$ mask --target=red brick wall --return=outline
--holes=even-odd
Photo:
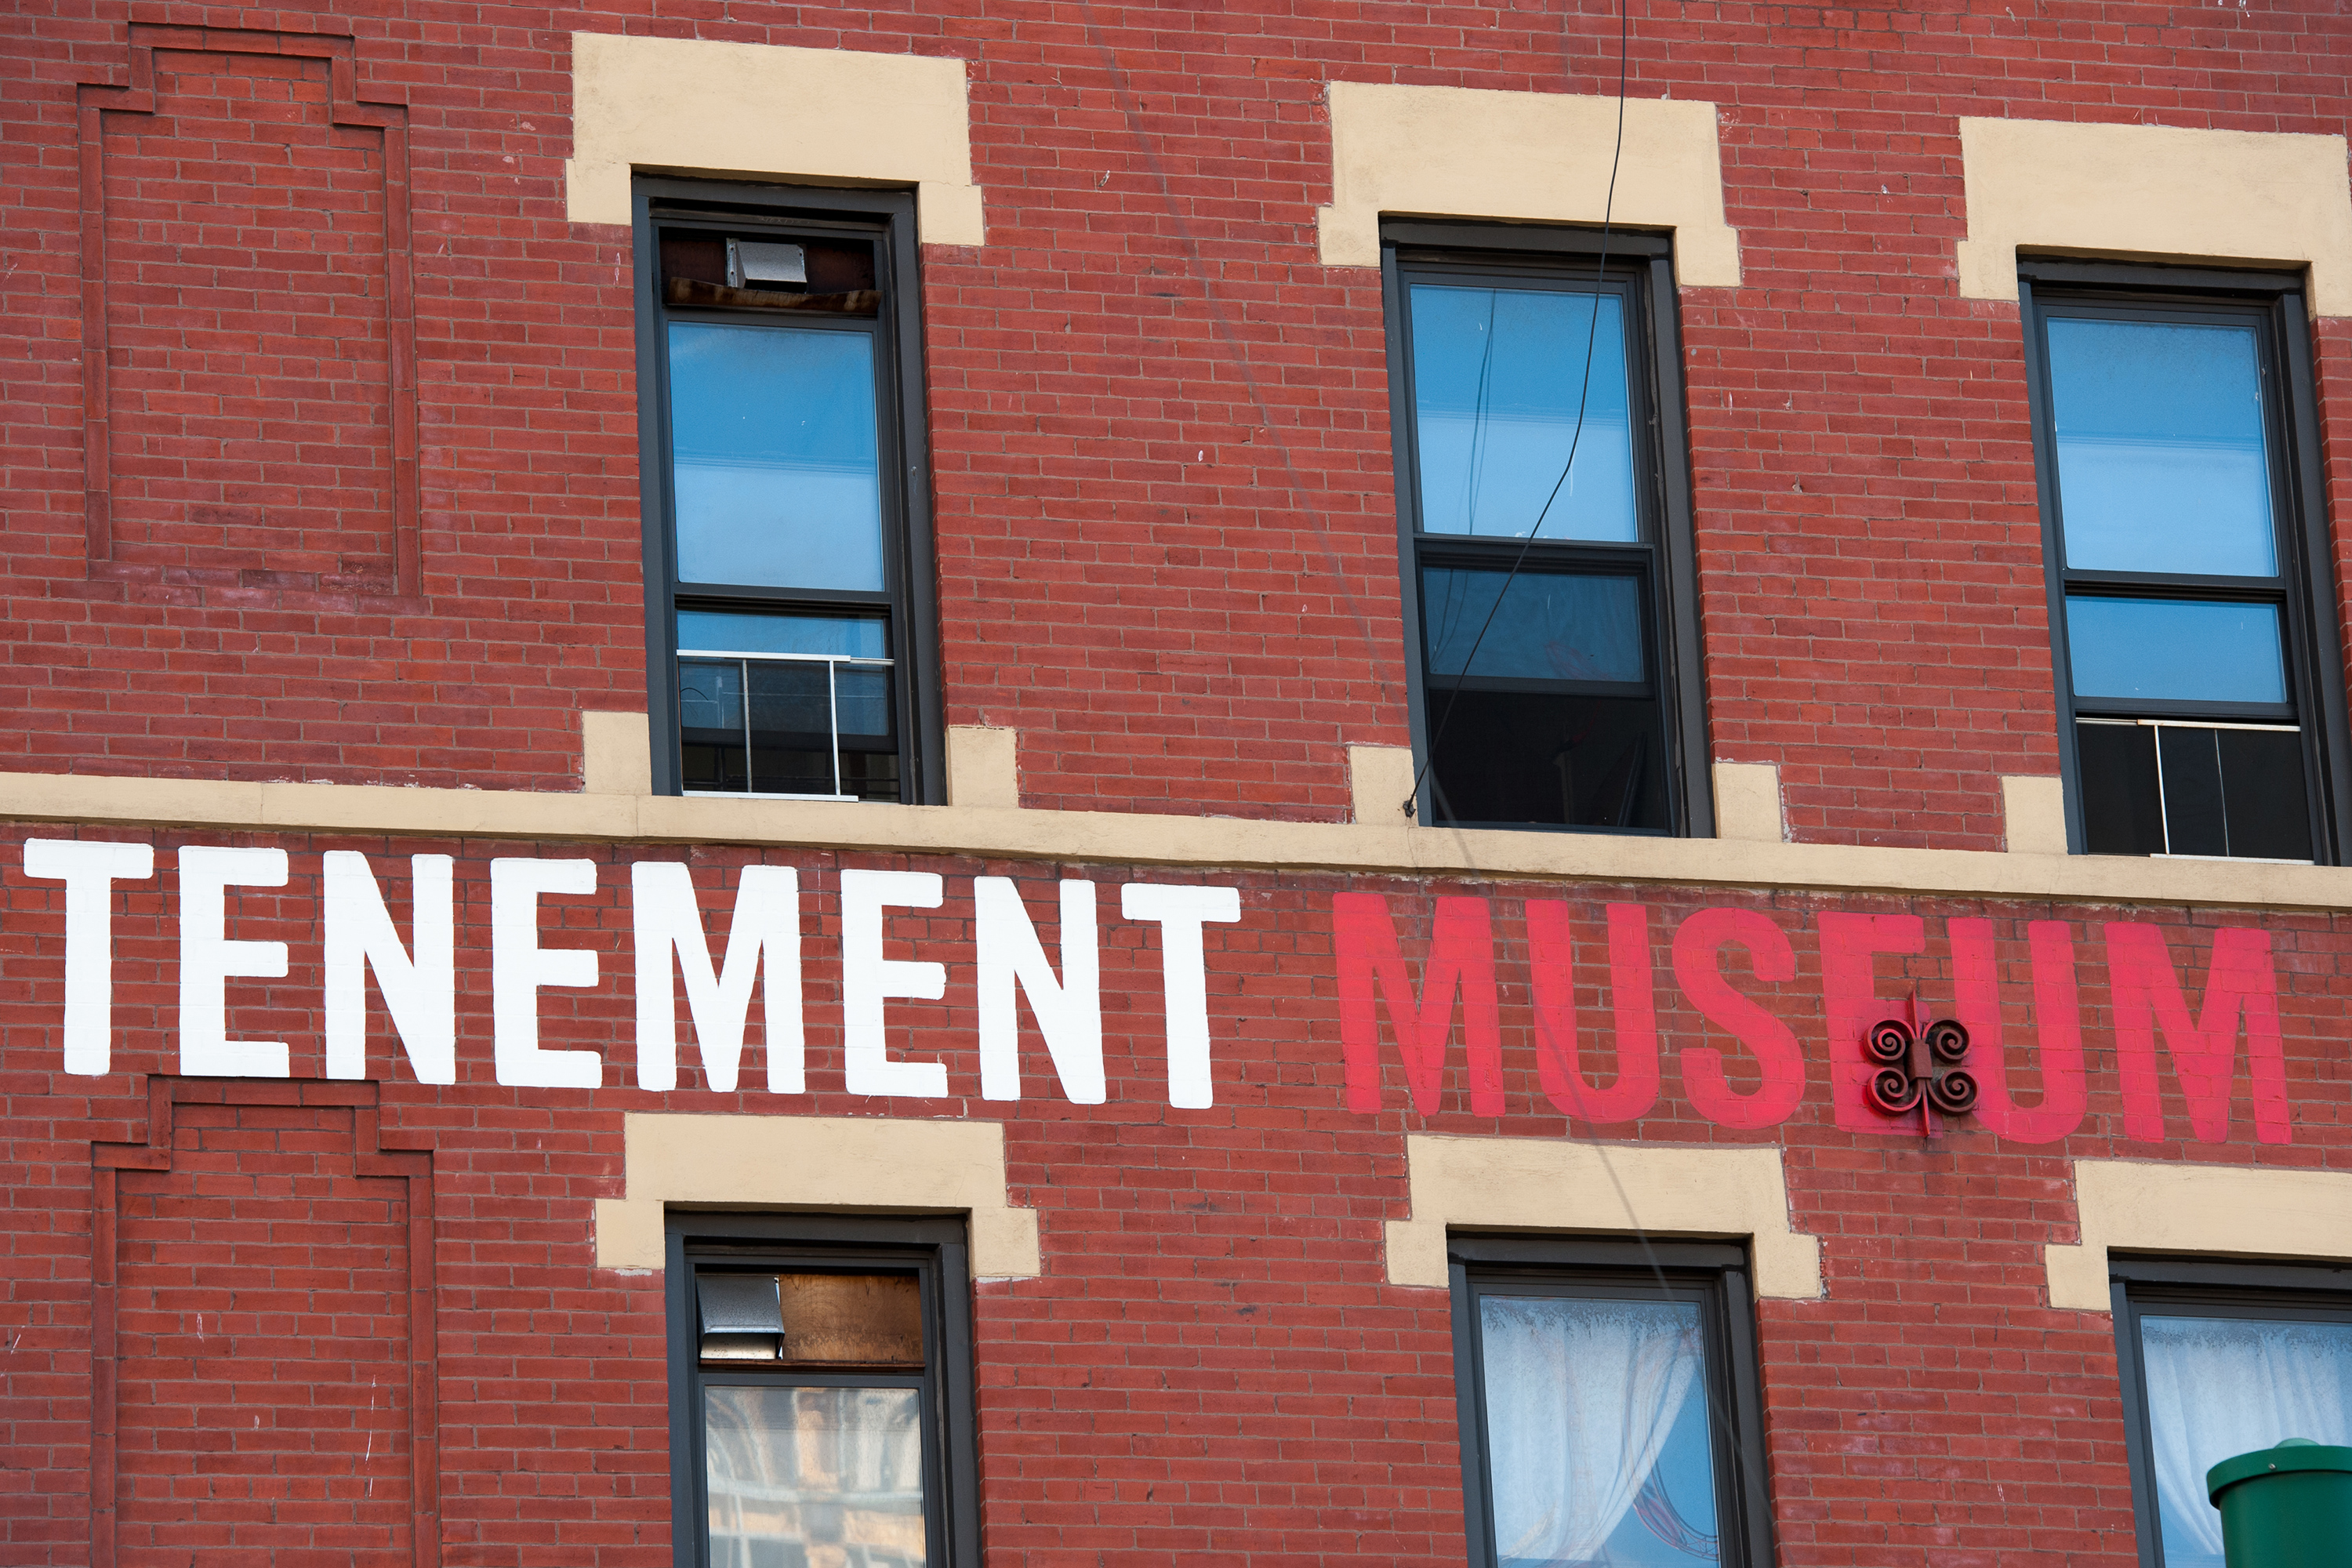
[[[81,460],[80,138],[123,136],[128,116],[75,110],[75,84],[127,84],[136,58],[119,6],[13,16],[0,55],[0,361],[9,389],[0,460],[10,501],[0,698],[26,721],[0,727],[0,764],[48,770],[566,787],[576,773],[575,709],[638,707],[643,696],[629,256],[623,231],[563,222],[569,29],[576,26],[961,58],[970,63],[975,175],[987,190],[989,245],[928,251],[924,280],[948,720],[1017,725],[1034,804],[1317,817],[1345,814],[1344,744],[1406,738],[1381,302],[1372,273],[1317,265],[1313,208],[1328,198],[1327,79],[1594,93],[1614,86],[1612,16],[1428,4],[1360,10],[1085,5],[1070,10],[963,1],[913,8],[734,7],[705,16],[476,6],[458,19],[379,5],[329,16],[155,5],[139,19],[247,29],[218,47],[325,49],[304,33],[348,31],[353,101],[404,105],[413,180],[420,591],[373,596],[374,500],[247,532],[183,519],[186,568],[128,578],[89,562]],[[2327,6],[1788,10],[1633,5],[1629,91],[1718,103],[1728,219],[1740,230],[1744,285],[1682,296],[1711,720],[1717,755],[1780,763],[1797,836],[1829,841],[1996,847],[1999,773],[2055,772],[2045,610],[2016,310],[1956,297],[1952,247],[1966,227],[1956,120],[1961,113],[2337,133],[2347,115],[2346,31]],[[219,140],[216,198],[334,182],[335,222],[296,254],[363,250],[373,222],[348,178],[368,137],[307,119],[283,141]],[[269,81],[316,109],[316,65],[226,65],[220,53],[160,56],[194,81]],[[219,392],[225,418],[294,421],[298,446],[329,441],[348,410],[278,409],[248,383]],[[109,220],[160,234],[184,195],[140,190],[113,174]],[[2348,345],[2336,322],[2321,326],[2321,401],[2334,428]],[[185,255],[138,305],[162,320],[202,269]],[[322,381],[355,366],[356,339],[317,344]],[[202,138],[206,110],[171,117],[174,135]]]
[[[344,1295],[387,1320],[387,1283],[350,1257],[401,1213],[355,1149],[429,1150],[442,1532],[451,1564],[667,1564],[667,1430],[660,1282],[595,1268],[592,1199],[622,1195],[621,1115],[627,1110],[986,1118],[1005,1125],[1010,1202],[1039,1211],[1044,1274],[977,1288],[984,1537],[1002,1562],[1459,1562],[1460,1487],[1445,1293],[1387,1284],[1381,1223],[1408,1215],[1403,1134],[1421,1131],[1784,1148],[1793,1226],[1822,1238],[1825,1297],[1762,1301],[1758,1316],[1780,1562],[1799,1566],[2053,1559],[2103,1568],[2136,1562],[2110,1321],[2047,1307],[2041,1248],[2076,1240],[2069,1161],[2105,1156],[2352,1169],[2340,1022],[2352,979],[2352,936],[2334,919],[1617,887],[1490,885],[1308,874],[1238,876],[1243,921],[1206,930],[1216,1106],[1166,1108],[1157,938],[1102,906],[1108,1102],[1066,1104],[1024,1013],[1024,1100],[978,1100],[969,877],[1010,872],[1054,952],[1052,879],[1189,880],[1182,873],[791,853],[292,839],[289,885],[231,898],[230,935],[290,944],[288,978],[230,982],[230,1034],[288,1038],[297,1080],[237,1091],[322,1107],[381,1099],[354,1111],[179,1107],[168,1176],[138,1169],[158,1118],[144,1075],[175,1071],[176,835],[158,835],[158,877],[119,896],[115,1057],[104,1079],[60,1074],[61,890],[22,877],[13,837],[0,847],[0,1136],[7,1153],[7,1380],[0,1402],[0,1559],[79,1562],[89,1510],[94,1142],[120,1145],[121,1300],[143,1290],[163,1332],[216,1304],[155,1289],[168,1263],[207,1289],[232,1268],[314,1314]],[[1996,1138],[1981,1117],[1925,1138],[1840,1127],[1829,1079],[1854,1044],[1826,1036],[1822,950],[1833,917],[1916,913],[1921,952],[1864,965],[1878,1007],[1917,990],[1934,1014],[1954,1006],[1949,921],[1991,921],[2011,1088],[2028,1105],[2041,1088],[2026,926],[2063,921],[2076,949],[2087,1114],[2063,1142]],[[634,1089],[627,860],[689,858],[713,933],[725,930],[733,868],[762,858],[800,868],[806,903],[809,1094],[707,1091],[691,1047],[676,1092]],[[364,848],[404,931],[407,853],[458,856],[458,1084],[419,1087],[375,1011],[369,1085],[320,1084],[317,887],[323,847]],[[1333,897],[1383,893],[1417,980],[1439,896],[1486,899],[1494,928],[1502,1114],[1472,1114],[1459,1026],[1431,1113],[1416,1113],[1385,1010],[1378,1112],[1349,1110]],[[2170,1031],[2158,1042],[2160,1138],[2130,1136],[2105,927],[2119,921],[2157,930],[2194,1013],[2220,926],[2269,933],[2290,1141],[2260,1142],[2242,1043],[2220,1142],[2193,1131]],[[1602,921],[1608,902],[1646,904],[1661,1047],[1661,1100],[1631,1127],[1564,1122],[1541,1090],[1524,909],[1530,897],[1569,901],[1585,1072],[1605,1084],[1614,1047]],[[494,854],[591,858],[601,867],[596,897],[545,900],[544,942],[598,952],[601,985],[542,995],[543,1044],[603,1050],[608,1086],[596,1091],[501,1089],[489,1079],[487,863]],[[945,906],[891,917],[889,954],[948,963],[944,1002],[889,1004],[893,1054],[947,1064],[950,1099],[879,1102],[844,1092],[839,1033],[838,869],[899,865],[946,874]],[[1806,1089],[1784,1123],[1741,1131],[1701,1115],[1687,1087],[1695,1049],[1722,1050],[1733,1089],[1758,1088],[1757,1058],[1701,1016],[1674,940],[1702,908],[1754,910],[1790,942],[1792,978],[1762,984],[1735,947],[1720,971],[1794,1038]],[[134,1389],[167,1381],[124,1310],[122,1538],[145,1540],[163,1470],[131,1466]],[[278,1374],[295,1409],[378,1374],[377,1354],[337,1330],[316,1368]],[[334,1493],[306,1521],[381,1528],[362,1500]],[[366,1441],[357,1415],[303,1437],[320,1455]],[[268,1196],[276,1237],[215,1225]],[[299,1234],[329,1250],[307,1261],[270,1249]],[[152,1254],[132,1246],[165,1216],[178,1226]],[[260,1482],[213,1472],[213,1498]],[[331,1209],[355,1230],[308,1233]]]

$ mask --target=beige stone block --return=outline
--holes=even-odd
[[[1779,843],[1787,837],[1777,764],[1716,762],[1711,770],[1715,796],[1717,838]]]
[[[1757,1292],[1765,1298],[1810,1299],[1822,1295],[1818,1238],[1793,1230],[1780,1150],[1769,1147],[1722,1148],[1589,1143],[1564,1140],[1407,1135],[1409,1219],[1386,1222],[1387,1275],[1394,1285],[1447,1286],[1446,1235],[1450,1229],[1747,1240],[1751,1247]]]
[[[946,731],[949,805],[959,807],[1013,809],[1020,805],[1016,731],[1010,728],[950,726]]]
[[[1611,203],[1611,168],[1620,106],[1614,95],[1590,96],[1336,81],[1328,86],[1334,203],[1318,210],[1320,257],[1326,266],[1378,266],[1382,215],[1470,217],[1598,225],[1606,215],[1618,226],[1673,231],[1677,282],[1685,286],[1737,287],[1740,279],[1738,234],[1725,221],[1717,108],[1705,101],[1633,98],[1623,104],[1623,149]]]
[[[2134,259],[2282,263],[2308,266],[2315,314],[2352,314],[2352,186],[2347,186],[2346,140],[2343,136],[1966,117],[1958,120],[1969,230],[1955,252],[1960,294],[1967,298],[2018,299],[2017,256],[2022,250]]]
[[[815,183],[884,184],[916,188],[920,237],[927,243],[977,246],[985,238],[982,193],[972,183],[965,63],[960,58],[583,32],[572,34],[572,155],[566,164],[567,215],[572,223],[631,223],[631,174],[641,171]]]

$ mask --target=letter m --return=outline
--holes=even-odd
[[[1381,1107],[1378,1020],[1373,992],[1376,982],[1402,1058],[1414,1110],[1426,1117],[1437,1110],[1458,993],[1465,1017],[1472,1112],[1486,1117],[1503,1114],[1498,1008],[1489,904],[1483,898],[1440,898],[1419,993],[1415,993],[1384,894],[1339,893],[1332,899],[1348,1107],[1354,1111],[1377,1112]]]
[[[2155,1030],[2160,1026],[2198,1141],[2221,1143],[2228,1135],[2241,1019],[2244,1025],[2257,1137],[2265,1143],[2291,1142],[2276,979],[2268,931],[2234,927],[2215,931],[2200,1013],[2193,1023],[2163,934],[2152,925],[2116,922],[2105,927],[2126,1138],[2157,1142],[2164,1138],[2164,1121],[2156,1065]]]

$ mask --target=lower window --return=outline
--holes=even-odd
[[[2114,1265],[2118,1350],[2126,1396],[2141,1563],[2147,1568],[2223,1568],[2222,1517],[2209,1500],[2206,1473],[2221,1460],[2300,1437],[2328,1445],[2352,1445],[2352,1268],[2186,1264],[2118,1259]]]
[[[961,1222],[674,1215],[668,1222],[675,1531],[680,1568],[916,1568],[978,1563],[968,1288]]]
[[[1646,1249],[1633,1244],[1507,1237],[1452,1239],[1458,1389],[1472,1563],[1492,1568],[1591,1563],[1655,1568],[1706,1563],[1759,1565],[1769,1562],[1769,1525],[1751,1305],[1744,1253],[1732,1246],[1665,1243]]]

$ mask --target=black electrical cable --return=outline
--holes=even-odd
[[[1219,300],[1210,286],[1202,256],[1175,198],[1172,183],[1145,133],[1124,71],[1101,35],[1091,0],[1082,0],[1088,35],[1116,86],[1120,110],[1160,189],[1215,328],[1234,362],[1262,424],[1273,438],[1295,493],[1303,493],[1304,485],[1287,444],[1283,438]],[[1630,28],[1629,0],[1615,0],[1620,27],[1615,137],[1606,195],[1596,284],[1604,281],[1615,186],[1621,161],[1627,89]],[[1566,462],[1502,587],[1507,593],[1571,469],[1584,422],[1593,353],[1596,345],[1600,302],[1597,291],[1591,322],[1577,418]],[[1633,1203],[1608,1153],[1605,1144],[1591,1144],[1633,1229],[1664,1300],[1674,1302],[1672,1289],[1647,1230],[1635,1215]],[[1738,1449],[1728,1412],[1717,1408],[1711,1368],[1702,1394],[1712,1428],[1718,1432],[1735,1456]],[[1349,587],[1347,576],[1327,542],[1323,549],[1343,595],[1370,645],[1370,623]],[[1469,669],[1496,613],[1491,611],[1467,657],[1431,748],[1432,756]],[[1402,807],[1410,816],[1428,765],[1424,763]],[[1724,1509],[1738,1508],[1738,1500],[1718,1500],[1718,1521]],[[1495,610],[1499,610],[1503,594],[1497,593]],[[1491,353],[1493,332],[1490,326],[1487,349]],[[1432,788],[1442,795],[1442,786],[1432,781]]]
[[[1585,422],[1613,213],[1613,196],[1622,157],[1628,82],[1630,0],[1616,0],[1620,36],[1614,140],[1606,193],[1586,350],[1580,380],[1576,418],[1562,469],[1504,579],[1486,616],[1463,661],[1402,810],[1408,816],[1414,816],[1423,783],[1427,778],[1476,656],[1572,468]],[[1490,327],[1486,353],[1491,355],[1493,332]],[[1482,365],[1482,416],[1485,370]]]

